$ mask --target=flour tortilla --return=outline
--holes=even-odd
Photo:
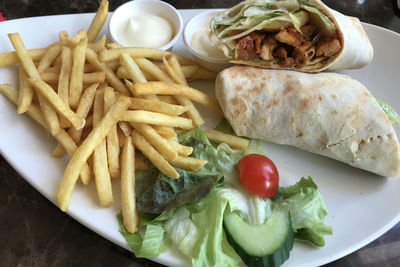
[[[264,68],[287,69],[293,69],[306,72],[320,72],[325,70],[356,69],[364,67],[372,61],[373,55],[373,48],[369,39],[363,28],[359,19],[354,17],[346,16],[330,8],[319,0],[309,0],[308,3],[321,11],[332,20],[337,30],[342,47],[340,52],[333,56],[322,64],[313,66],[291,67],[282,67],[278,65],[274,65],[258,60],[257,61],[233,59],[231,63],[255,66]],[[223,44],[219,44],[219,47],[226,51]],[[256,3],[256,0],[248,0],[247,2],[252,2]]]
[[[310,74],[284,70],[272,70],[240,66],[236,66],[225,70],[217,75],[216,86],[216,96],[227,118],[237,135],[260,139],[271,142],[295,146],[301,149],[329,157],[346,163],[352,166],[385,176],[394,177],[400,176],[400,161],[399,144],[391,122],[370,93],[361,83],[347,76],[333,73]]]

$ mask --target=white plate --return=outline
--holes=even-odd
[[[325,264],[344,256],[360,248],[383,234],[400,220],[400,179],[379,177],[373,174],[353,168],[333,160],[285,146],[266,144],[267,153],[276,164],[281,174],[282,185],[286,185],[296,181],[303,175],[312,174],[319,186],[329,211],[326,221],[333,227],[334,235],[326,237],[326,245],[322,248],[316,248],[304,243],[297,242],[285,266],[312,266]],[[55,202],[55,195],[67,160],[51,158],[50,153],[56,144],[50,135],[25,116],[16,115],[16,107],[1,96],[0,101],[0,152],[15,169],[33,186],[51,201]],[[372,25],[364,24],[375,50],[374,60],[369,66],[361,70],[342,71],[363,82],[374,94],[400,111],[398,86],[400,82],[398,71],[400,67],[400,55],[397,51],[400,46],[400,35]],[[72,35],[80,29],[88,27],[93,14],[81,14],[30,18],[0,22],[0,51],[11,51],[12,47],[6,33],[19,32],[28,48],[43,47],[57,40],[59,31],[66,30]],[[102,208],[98,206],[93,184],[87,187],[79,185],[75,189],[68,214],[89,228],[113,242],[125,248],[129,249],[123,238],[118,231],[118,224],[115,216],[120,210],[118,181],[113,182],[115,202],[112,208]],[[175,266],[189,265],[189,261],[173,249],[154,260],[166,265]],[[0,83],[16,83],[16,68],[0,68]],[[185,21],[200,11],[198,10],[180,10]],[[189,56],[181,40],[174,48],[175,52]],[[193,85],[199,88],[212,90],[213,84],[208,82]],[[216,123],[212,113],[206,113],[206,119]]]

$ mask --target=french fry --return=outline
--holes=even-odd
[[[150,111],[157,112],[173,116],[178,116],[187,111],[187,107],[183,106],[170,104],[156,100],[152,99],[131,98],[131,104],[130,108],[132,109],[139,110],[145,110]]]
[[[40,74],[42,77],[42,75],[46,75],[50,73],[53,74],[57,75],[56,76],[51,76],[56,78],[52,79],[55,81],[53,82],[57,82],[57,76],[58,74],[59,75],[61,68],[61,64],[59,65],[55,65],[48,68],[45,72]]]
[[[205,165],[207,162],[208,161],[189,157],[188,157],[178,156],[177,158],[169,162],[172,164],[172,165],[181,169],[189,171],[194,172],[198,171],[201,167]]]
[[[113,42],[109,43],[107,43],[106,46],[107,49],[120,48],[122,48],[122,46],[117,43]]]
[[[106,0],[102,0],[96,14],[91,23],[88,29],[87,34],[88,38],[88,42],[93,42],[95,41],[97,37],[107,18],[108,12],[109,2]]]
[[[109,82],[112,87],[121,93],[128,96],[132,94],[129,91],[124,85],[110,68],[104,63],[99,62],[97,55],[94,51],[87,47],[86,52],[86,58],[91,64],[95,66],[97,70],[104,71],[106,76],[106,80]]]
[[[177,172],[162,156],[141,134],[134,130],[132,133],[132,139],[135,147],[139,149],[160,171],[169,177],[174,178],[179,178],[179,174]]]
[[[169,77],[167,73],[166,73],[155,64],[149,60],[145,58],[135,58],[135,61],[140,68],[144,71],[148,73],[157,79],[163,82],[169,83],[173,83],[173,80]]]
[[[210,71],[200,67],[195,71],[191,73],[189,73],[190,69],[189,66],[182,66],[182,71],[187,79],[194,80],[215,80],[217,73],[215,72]]]
[[[23,66],[26,73],[29,78],[34,79],[40,80],[41,79],[40,75],[35,66],[32,59],[30,57],[20,36],[18,33],[14,33],[10,34],[7,34]],[[46,122],[49,127],[49,131],[52,136],[56,135],[61,128],[60,127],[59,120],[57,115],[53,107],[39,94],[37,96],[39,101],[40,107],[45,118]]]
[[[148,82],[146,83],[138,83],[134,84],[133,88],[135,95],[157,94],[176,95],[180,95],[204,105],[219,114],[224,115],[216,99],[211,97],[200,91],[190,87],[181,85],[161,82]]]
[[[196,65],[190,65],[186,66],[181,66],[182,72],[184,75],[186,79],[190,79],[193,80],[192,75],[193,75],[198,71],[200,67]]]
[[[69,105],[69,84],[71,72],[72,62],[71,49],[67,47],[62,47],[61,54],[61,64],[60,73],[58,79],[58,94],[60,97],[64,102],[64,103]],[[66,128],[70,125],[65,117],[61,116],[60,121],[60,125],[62,128]],[[41,76],[44,81],[43,77],[43,73],[42,72]]]
[[[91,114],[89,115],[87,115],[86,120],[85,118],[86,122],[84,128],[84,129],[86,128],[93,127],[93,115]],[[79,109],[79,104],[78,107]],[[72,129],[74,129],[73,127]]]
[[[98,124],[93,129],[78,148],[71,158],[64,172],[57,194],[57,199],[60,209],[64,211],[68,209],[71,199],[73,190],[77,181],[80,170],[98,145],[102,142],[113,125],[115,125],[122,115],[127,109],[130,103],[130,99],[124,96],[120,96],[115,103]]]
[[[177,135],[173,128],[171,127],[164,126],[160,125],[152,125],[152,126],[159,134],[165,138],[169,139],[174,138],[177,136]]]
[[[37,80],[29,79],[30,84],[37,90],[39,94],[43,96],[60,114],[67,118],[70,123],[77,129],[82,129],[85,123],[85,120],[79,117],[76,113],[72,111],[69,107],[54,91],[50,86],[41,80]]]
[[[119,143],[120,148],[122,148],[126,138],[128,137],[123,133],[123,132],[120,127],[117,127],[117,131]]]
[[[180,65],[178,61],[177,60],[175,55],[170,55],[166,57],[169,59],[167,61],[164,57],[164,64],[169,75],[179,84],[183,85],[188,86],[188,84],[183,73]],[[184,97],[180,96],[175,96],[179,103],[188,107],[188,111],[187,114],[192,120],[194,124],[194,125],[199,126],[205,123],[204,122],[204,121],[200,114],[193,104],[190,100]]]
[[[122,53],[126,53],[132,57],[135,58],[151,58],[157,60],[163,60],[161,59],[170,53],[171,52],[156,49],[154,48],[148,48],[130,47],[127,47],[123,48],[118,48],[103,50],[99,52],[99,60],[102,62],[106,62],[110,61],[117,60],[119,59]]]
[[[225,143],[229,145],[232,149],[236,149],[245,150],[248,148],[249,140],[235,136],[223,133],[216,130],[209,129],[204,132],[209,140],[216,143]]]
[[[174,54],[178,61],[182,66],[192,65],[196,65],[196,63],[192,60],[190,59],[177,54]]]
[[[167,103],[176,105],[177,104],[178,104],[177,100],[173,96],[167,95],[159,95],[157,96],[160,101]]]
[[[13,65],[18,64],[20,63],[20,59],[15,51],[11,51],[13,52],[8,52],[0,53],[0,67],[4,67]],[[37,48],[35,49],[31,49],[27,50],[27,52],[29,56],[33,61],[40,60],[40,59],[44,54],[46,52],[46,48]]]
[[[178,82],[177,83],[188,86],[185,76],[182,70],[182,68],[175,55],[170,55],[166,57],[168,64],[172,69],[175,74],[175,75],[179,76],[177,78]],[[172,70],[170,74],[171,76],[172,72]]]
[[[168,141],[173,149],[178,152],[178,153],[180,156],[184,156],[186,157],[190,155],[193,151],[193,147],[183,145],[176,141],[169,139],[168,140]]]
[[[157,79],[165,83],[173,83],[172,79],[162,70],[155,64],[148,60],[149,59],[141,58],[136,58],[135,60],[139,67],[150,74]],[[187,113],[192,120],[195,125],[198,126],[202,125],[204,122],[200,114],[191,102],[190,100],[179,94],[174,94],[176,99],[177,100],[179,104],[186,106],[188,109]],[[135,94],[135,89],[133,89],[134,91],[133,93]]]
[[[120,121],[118,124],[119,127],[124,134],[126,136],[130,136],[132,132],[132,128],[129,123],[124,121]]]
[[[57,158],[64,156],[66,153],[66,151],[64,147],[60,144],[58,144],[53,150],[51,153],[51,156]]]
[[[107,67],[113,71],[116,71],[119,66],[119,60],[115,60],[115,61],[106,62]]]
[[[105,73],[102,71],[97,71],[99,72],[84,73],[82,82],[85,84],[88,84],[101,83],[105,81]],[[59,81],[59,75],[55,72],[50,72],[46,71],[46,72],[40,74],[42,80],[46,82],[47,83],[58,83]]]
[[[86,119],[94,101],[95,94],[97,87],[98,89],[98,84],[93,84],[86,89],[82,95],[76,111],[76,115],[83,119]],[[73,127],[72,127],[68,129],[68,132],[73,140],[77,143],[79,143],[81,138],[82,132],[83,129],[77,129]],[[85,124],[85,127],[87,123],[88,124],[89,120],[87,120]]]
[[[142,83],[147,81],[141,70],[134,60],[133,60],[131,56],[130,56],[126,53],[122,53],[121,56],[120,64],[124,67],[127,72],[127,77],[133,80],[135,83],[138,82]]]
[[[136,207],[135,186],[135,150],[131,138],[127,137],[124,144],[122,153],[121,162],[121,207],[123,218],[123,223],[125,227],[130,233],[134,233],[138,230],[137,226],[139,222],[139,215],[138,211]]]
[[[86,73],[95,72],[97,69],[92,64],[88,63],[89,64],[85,64],[84,69],[84,73]],[[90,49],[89,46],[88,48]]]
[[[60,41],[63,46],[68,46],[69,44],[69,35],[67,31],[60,31],[59,33],[59,37]]]
[[[136,110],[132,111],[127,111],[123,114],[122,119],[124,121],[153,124],[174,127],[178,127],[184,129],[192,129],[193,127],[192,121],[189,119],[175,116],[171,116],[160,113],[153,112],[141,110]]]
[[[215,79],[216,75],[216,73],[203,69],[196,65],[189,65],[185,66],[181,66],[182,72],[187,80],[204,80]],[[117,70],[117,76],[121,79],[125,79],[129,78],[128,73],[125,67],[124,66],[120,66]],[[147,81],[151,81],[156,80],[146,72],[143,72],[143,74],[147,80]]]
[[[154,95],[143,95],[145,96],[141,96],[141,98],[154,100],[158,100],[158,96]],[[133,83],[128,80],[125,79],[125,83],[131,92],[133,92]]]
[[[43,97],[40,93],[36,93],[37,97],[39,101],[40,107],[41,109],[47,124],[49,127],[49,133],[54,136],[61,130],[61,127],[59,122],[59,118],[55,110],[51,104],[46,100],[44,96]]]
[[[19,85],[20,87],[18,97],[18,105],[17,114],[21,114],[27,111],[32,102],[33,96],[33,90],[28,81],[27,80],[27,76],[24,69],[22,65],[20,65],[18,69],[19,71]]]
[[[77,149],[78,147],[70,137],[66,131],[61,129],[57,135],[55,137],[56,139],[62,146],[66,151],[69,156],[72,157]],[[87,163],[84,163],[80,171],[79,177],[80,175],[81,180],[84,184],[88,184],[90,180],[91,176],[89,167]]]
[[[77,146],[65,131],[61,129],[58,133],[54,136],[59,143],[65,148],[68,154],[72,157],[76,150],[77,150]],[[31,104],[26,112],[26,113],[34,120],[40,125],[46,129],[49,129],[40,109],[36,106]],[[0,92],[5,96],[12,102],[17,105],[18,97],[18,91],[11,85],[6,84],[2,84],[0,87]],[[90,173],[89,168],[87,164],[83,163],[82,165],[82,169],[78,172],[77,176],[80,175],[81,179],[85,181],[90,179]]]
[[[47,50],[43,56],[41,58],[37,67],[38,72],[41,73],[43,72],[50,66],[60,53],[61,51],[61,47],[60,43],[56,43],[52,45],[50,45],[47,49]]]
[[[30,57],[20,36],[19,33],[10,33],[12,34],[8,34],[8,36],[14,48],[15,49],[19,59],[23,66],[29,78],[40,80],[40,75],[35,66],[31,57]]]
[[[113,198],[110,173],[109,172],[107,160],[106,140],[104,138],[94,151],[93,156],[93,169],[95,180],[97,194],[100,205],[104,207],[111,206],[113,202]],[[100,121],[104,114],[104,91],[100,90],[96,92],[93,107],[93,123],[95,127]],[[110,131],[114,126],[116,125],[112,125]]]
[[[161,60],[168,55],[173,53],[153,48],[131,47],[125,47],[123,48],[116,48],[104,50],[100,51],[99,58],[101,62],[106,62],[119,59],[122,53],[126,53],[134,58],[148,58],[156,60]],[[197,65],[194,61],[179,55],[176,56],[180,64],[185,66],[188,65]]]
[[[88,84],[101,83],[105,81],[105,72],[103,71],[98,71],[100,72],[84,73],[83,76],[83,83]]]
[[[90,42],[88,43],[88,47],[93,50],[93,51],[98,52],[106,47],[106,41],[107,39],[105,33],[98,41],[94,43]]]
[[[172,79],[173,79],[175,83],[186,85],[188,85],[185,78],[180,70],[180,65],[179,67],[179,71],[181,72],[177,72],[173,65],[171,64],[170,60],[165,59],[167,58],[163,58],[163,63],[167,72]],[[174,58],[175,60],[177,59],[173,56],[168,58]]]
[[[108,134],[106,138],[106,142],[108,166],[111,178],[119,178],[120,176],[119,155],[120,153],[118,136],[117,131],[117,125],[114,125]],[[115,101],[114,89],[110,87],[106,87],[104,90],[104,109],[106,113]]]
[[[145,137],[150,144],[166,159],[169,160],[174,160],[178,155],[178,154],[171,146],[167,140],[160,135],[159,135],[157,131],[149,125],[148,124],[138,123],[131,123],[132,127],[138,132]]]
[[[14,86],[10,84],[0,84],[0,93],[2,94],[13,103],[16,105],[18,104],[18,94],[19,94],[18,90],[16,90]],[[40,108],[35,105],[31,104],[28,108],[26,112],[30,117],[40,125],[46,129],[47,129],[47,125],[43,115],[40,109]]]
[[[87,38],[87,34],[86,30],[82,29],[81,29],[68,41],[70,41],[70,45],[74,47],[75,46],[79,44],[86,36]]]
[[[84,37],[78,44],[74,49],[73,54],[73,58],[71,72],[70,80],[69,103],[70,106],[75,109],[77,108],[82,92],[83,77],[85,60],[85,56],[88,38]]]

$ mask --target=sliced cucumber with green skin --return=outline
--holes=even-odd
[[[263,267],[270,267],[279,266],[285,262],[289,257],[290,251],[292,250],[294,241],[294,236],[289,212],[282,210],[274,210],[270,218],[263,225],[252,225],[248,223],[235,213],[226,212],[224,215],[224,228],[228,241],[242,259],[248,266]]]

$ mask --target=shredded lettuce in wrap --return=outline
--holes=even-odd
[[[326,34],[333,35],[335,32],[335,27],[332,21],[316,7],[313,7],[311,3],[307,1],[287,0],[283,1],[263,0],[245,1],[232,8],[225,11],[215,17],[211,21],[211,31],[224,43],[241,37],[251,32],[259,30],[273,31],[277,31],[283,26],[294,26],[299,32],[301,26],[307,23],[309,17],[307,11],[314,17],[313,19],[316,23]],[[239,30],[241,34],[234,34]]]
[[[376,97],[374,96],[375,99],[379,105],[388,117],[389,118],[391,122],[400,127],[400,115],[389,105],[385,103]]]

